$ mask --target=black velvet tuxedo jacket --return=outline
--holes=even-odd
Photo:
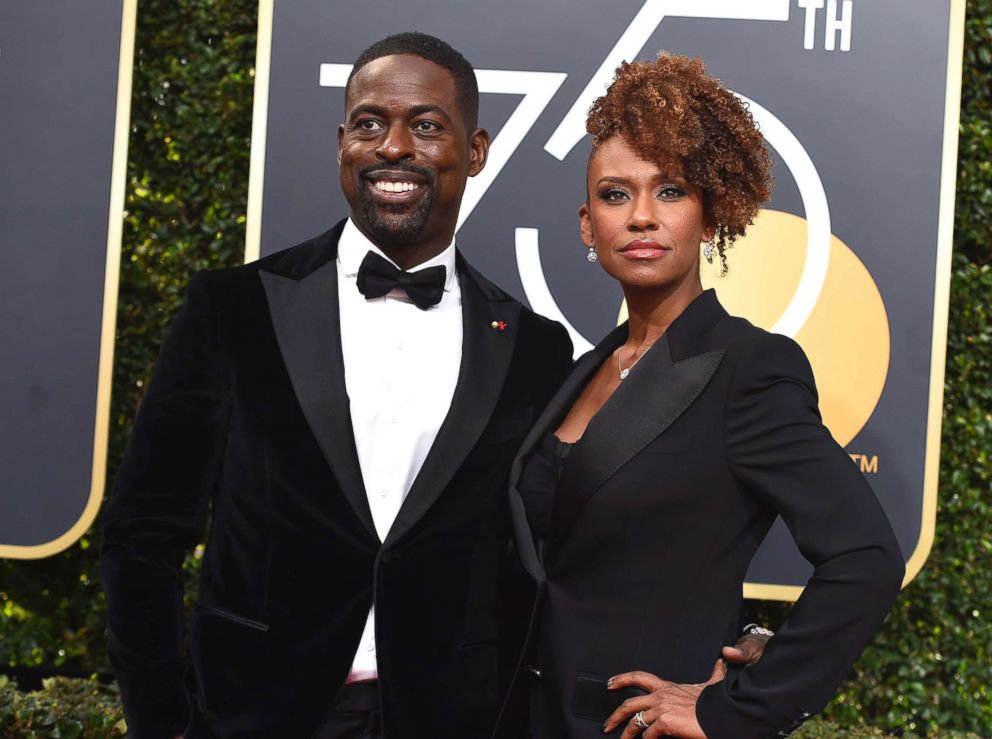
[[[536,416],[571,367],[571,343],[562,327],[532,313],[458,259],[464,322],[462,365],[449,414],[384,543],[376,536],[355,449],[343,372],[335,258],[342,223],[321,236],[246,266],[196,274],[161,352],[105,515],[102,570],[108,603],[110,653],[123,693],[131,737],[158,739],[186,731],[186,737],[308,737],[318,727],[350,669],[370,607],[374,600],[383,725],[387,738],[489,736],[504,692],[499,683],[500,586],[510,532],[505,485],[512,457]],[[211,521],[195,611],[184,646],[182,559],[202,535],[208,511]]]
[[[905,566],[887,518],[860,472],[821,423],[812,373],[803,351],[790,339],[768,333],[726,313],[710,290],[698,297],[640,361],[591,422],[568,457],[557,488],[545,541],[536,541],[525,512],[520,466],[545,434],[557,427],[589,379],[627,336],[623,324],[581,360],[526,439],[511,470],[510,491],[515,541],[535,585],[533,620],[526,651],[501,723],[501,737],[521,737],[529,701],[543,729],[535,739],[602,737],[602,723],[581,717],[574,690],[579,673],[608,676],[642,669],[676,682],[695,683],[707,680],[723,645],[736,642],[743,581],[749,562],[777,515],[781,515],[815,572],[790,617],[768,645],[762,661],[703,691],[696,714],[709,739],[778,736],[824,706],[896,598]]]

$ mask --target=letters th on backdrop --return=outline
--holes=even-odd
[[[393,32],[421,29],[445,39],[465,54],[478,70],[483,124],[495,135],[489,163],[466,191],[456,243],[479,269],[537,310],[567,325],[579,354],[606,334],[625,313],[618,287],[585,260],[575,214],[584,197],[584,172],[589,146],[584,130],[585,112],[622,59],[651,59],[659,49],[702,57],[711,71],[748,102],[776,157],[776,193],[745,239],[731,250],[729,277],[707,268],[703,278],[730,311],[799,341],[810,357],[819,387],[824,421],[877,492],[898,535],[912,578],[927,558],[934,527],[964,5],[963,0],[653,0],[468,3],[445,0],[417,4],[385,2],[352,6],[318,0],[261,1],[247,259],[274,252],[322,231],[347,212],[337,182],[335,130],[343,115],[343,86],[351,62],[366,45]],[[749,597],[795,599],[811,571],[779,521],[751,566],[745,591]]]
[[[55,554],[74,543],[95,519],[104,489],[111,373],[126,158],[127,129],[136,0],[72,3],[58,0],[0,3],[0,243],[5,263],[0,273],[0,536],[0,557],[37,558]]]

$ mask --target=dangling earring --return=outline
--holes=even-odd
[[[595,245],[589,245],[587,253],[586,258],[589,263],[596,263],[598,260],[598,255],[596,251]]]
[[[708,240],[705,244],[703,251],[703,255],[708,263],[712,263],[713,259],[714,252],[716,248],[715,242],[716,236],[715,236]]]

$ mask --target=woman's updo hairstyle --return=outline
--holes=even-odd
[[[726,251],[744,232],[772,192],[771,158],[748,108],[717,79],[709,76],[702,60],[661,52],[655,62],[621,63],[606,94],[593,102],[587,118],[586,130],[594,136],[593,150],[608,139],[620,135],[636,154],[647,161],[662,161],[675,152],[684,162],[686,179],[703,191],[705,216],[708,224],[717,227],[713,242],[720,257],[723,273],[727,268]]]

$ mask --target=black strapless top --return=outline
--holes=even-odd
[[[552,432],[548,432],[523,464],[517,486],[524,504],[528,522],[538,548],[538,555],[543,554],[543,546],[551,518],[556,488],[569,454],[575,444],[562,441]]]

